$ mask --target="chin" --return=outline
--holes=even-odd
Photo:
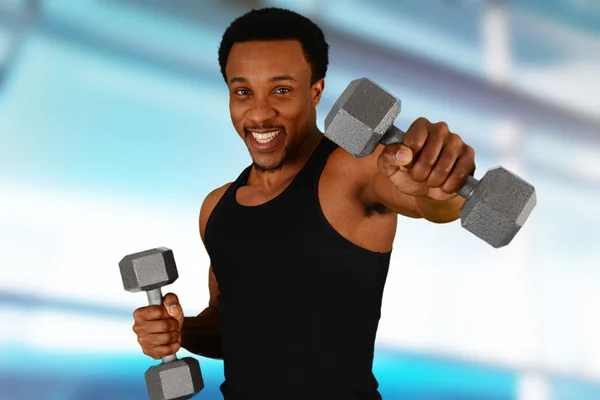
[[[275,172],[281,170],[285,162],[285,158],[282,154],[278,154],[273,157],[252,157],[254,167],[257,171],[262,172]]]
[[[282,169],[282,168],[284,164],[284,160],[275,163],[271,162],[266,163],[258,161],[253,161],[253,164],[255,168],[258,172],[264,172],[268,173],[271,172],[276,172]]]

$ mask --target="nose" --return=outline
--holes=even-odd
[[[273,119],[277,114],[277,112],[267,99],[256,96],[251,108],[248,110],[247,117],[253,124],[260,125],[269,120]]]

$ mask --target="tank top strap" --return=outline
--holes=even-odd
[[[309,158],[304,166],[287,189],[278,197],[285,196],[289,192],[295,192],[297,187],[310,187],[314,186],[316,177],[320,174],[329,156],[338,146],[324,135],[321,140]],[[225,192],[223,196],[223,200],[228,203],[232,203],[236,205],[235,196],[237,189],[246,184],[253,165],[251,163],[242,171]],[[313,194],[311,191],[305,193]],[[298,196],[297,192],[294,196]]]
[[[235,191],[236,190],[241,186],[247,185],[247,181],[251,171],[253,164],[250,164],[244,169],[233,183],[231,186],[231,190]]]
[[[324,135],[317,147],[299,174],[296,179],[303,187],[305,183],[309,185],[314,184],[315,177],[319,175],[327,162],[329,155],[339,146],[326,137]]]
[[[246,183],[252,167],[252,164],[250,164],[242,170],[242,171],[238,176],[226,190],[222,197],[229,200],[233,199],[238,188],[245,185]]]

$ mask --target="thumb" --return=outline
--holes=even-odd
[[[163,300],[163,304],[166,309],[168,314],[172,317],[180,321],[180,323],[183,319],[183,311],[178,299],[177,295],[173,293],[169,293],[164,296]]]
[[[395,144],[391,145],[387,145],[383,150],[378,160],[378,165],[382,172],[386,173],[386,176],[390,176],[397,172],[399,168],[402,171],[407,171],[413,159],[413,155],[412,151],[409,147],[399,144]]]

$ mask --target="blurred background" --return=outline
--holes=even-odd
[[[446,123],[477,150],[477,178],[500,163],[535,185],[539,204],[511,246],[496,250],[462,229],[459,222],[444,225],[401,219],[384,297],[374,369],[384,399],[600,400],[600,161],[600,2],[595,0],[317,0],[294,1],[132,0],[0,0],[0,399],[147,399],[143,372],[156,362],[142,354],[131,327],[133,309],[147,304],[146,295],[124,292],[117,263],[127,254],[159,246],[173,248],[181,279],[162,290],[177,292],[187,315],[195,315],[208,305],[208,260],[198,234],[197,216],[203,199],[211,190],[233,179],[251,162],[244,145],[233,130],[228,113],[228,94],[218,70],[217,49],[223,32],[232,20],[252,8],[274,5],[293,9],[314,20],[324,29],[332,51],[324,98],[318,109],[320,128],[333,102],[351,80],[366,75],[401,99],[403,111],[395,123],[404,130],[419,116]],[[207,386],[198,399],[219,399],[223,373],[222,362],[199,357]]]

